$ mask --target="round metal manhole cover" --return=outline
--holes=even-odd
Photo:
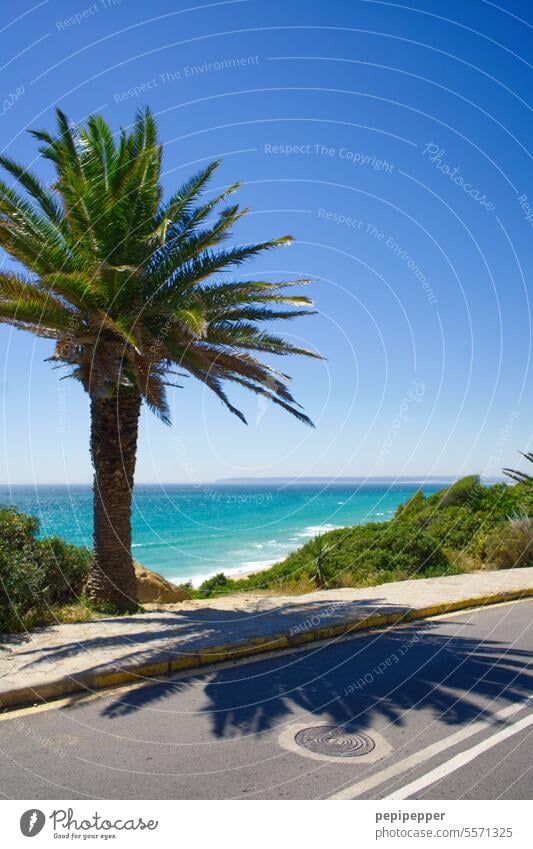
[[[370,753],[375,747],[375,742],[371,737],[363,733],[351,733],[335,726],[318,726],[304,729],[298,732],[295,737],[296,743],[301,746],[316,754],[342,758],[349,757],[357,757]]]

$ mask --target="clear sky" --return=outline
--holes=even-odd
[[[131,122],[137,109],[147,103],[156,114],[165,148],[164,183],[168,191],[212,158],[224,157],[213,190],[242,179],[241,201],[253,209],[236,234],[239,242],[293,233],[295,245],[266,256],[248,269],[274,277],[313,276],[318,315],[280,327],[291,337],[322,351],[326,361],[282,361],[294,378],[294,393],[317,424],[312,431],[279,410],[232,392],[250,419],[247,428],[229,414],[209,392],[192,381],[172,395],[174,427],[165,427],[148,412],[143,413],[137,479],[144,482],[192,482],[230,476],[497,474],[531,444],[531,314],[527,291],[532,269],[533,200],[530,107],[532,10],[527,0],[421,2],[236,0],[232,2],[109,0],[21,0],[1,5],[0,146],[11,156],[33,166],[46,180],[51,176],[26,129],[53,127],[56,104],[77,122],[97,110],[116,128]],[[92,478],[88,450],[88,401],[79,384],[65,380],[44,361],[52,346],[4,326],[0,328],[2,435],[0,478],[2,482],[85,482]]]

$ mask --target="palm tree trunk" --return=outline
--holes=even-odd
[[[131,507],[141,400],[136,392],[119,388],[113,397],[108,399],[91,399],[91,452],[94,471],[94,561],[87,585],[87,594],[92,601],[99,604],[107,603],[123,611],[137,609],[136,584],[131,551]]]

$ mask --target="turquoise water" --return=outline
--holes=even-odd
[[[138,561],[173,580],[181,581],[192,579],[195,584],[209,575],[222,571],[228,574],[262,568],[275,562],[322,531],[353,524],[390,519],[398,506],[421,487],[418,483],[384,483],[338,484],[232,484],[153,486],[138,486],[135,491],[133,518],[133,554]],[[90,487],[28,486],[0,487],[0,503],[9,503],[40,518],[42,535],[58,535],[72,543],[91,546],[92,522],[92,499]],[[439,484],[422,485],[425,492],[437,491]]]

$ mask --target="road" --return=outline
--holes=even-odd
[[[533,678],[530,666],[533,646],[533,601],[523,601],[471,611],[284,653],[131,688],[0,715],[0,791],[4,798],[23,799],[143,798],[214,799],[256,798],[263,799],[397,798],[424,799],[530,799],[533,787],[530,735],[533,730]],[[339,745],[326,741],[325,754],[314,757],[294,741],[297,731],[323,724],[343,728]],[[375,749],[362,756],[337,757],[359,732],[370,736]]]

